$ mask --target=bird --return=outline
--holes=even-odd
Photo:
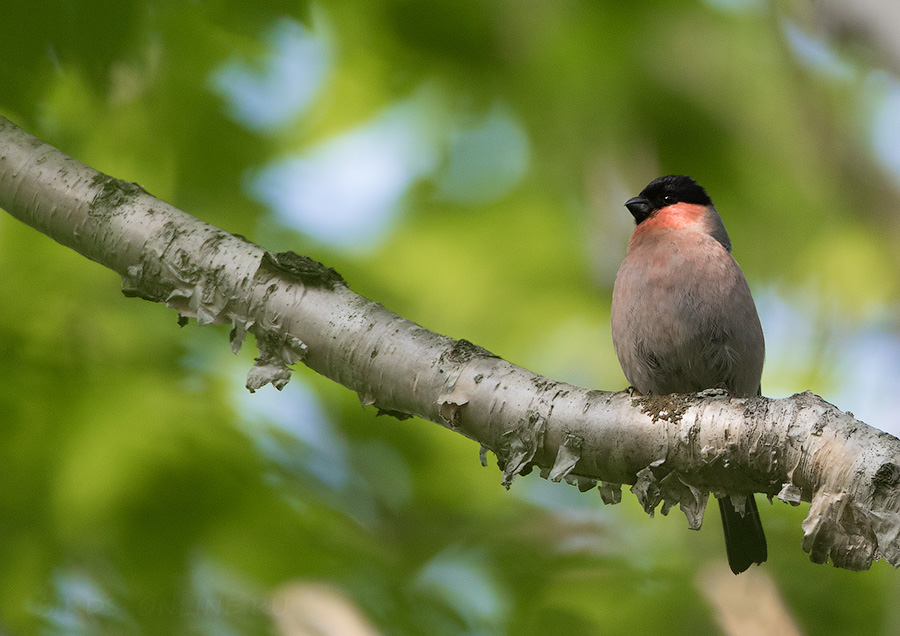
[[[761,396],[761,378],[765,354],[764,336],[756,307],[742,270],[731,254],[731,243],[722,220],[705,189],[687,175],[667,175],[654,180],[624,204],[634,218],[635,227],[614,284],[610,316],[613,346],[627,381],[639,394],[650,395],[697,392],[722,387],[735,396]],[[737,510],[730,495],[719,499],[729,566],[736,575],[746,570],[754,563],[760,564],[767,559],[767,544],[753,493],[747,493],[743,515]]]

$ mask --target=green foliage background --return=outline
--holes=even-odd
[[[838,395],[843,382],[840,333],[870,328],[891,347],[897,332],[897,183],[870,148],[872,114],[890,77],[870,51],[831,47],[835,60],[818,66],[799,54],[788,30],[810,28],[810,6],[772,2],[425,1],[203,2],[53,0],[5,8],[0,25],[0,114],[104,173],[134,181],[189,213],[275,250],[291,249],[337,268],[356,291],[435,331],[468,339],[536,372],[602,389],[625,387],[608,336],[609,291],[631,227],[622,203],[658,174],[689,173],[707,187],[725,217],[739,259],[757,294],[791,311],[762,311],[771,351],[763,387]],[[722,541],[714,508],[701,532],[690,533],[679,513],[649,520],[627,492],[622,506],[603,508],[599,496],[527,476],[505,492],[496,467],[480,468],[476,445],[431,423],[377,418],[354,394],[299,367],[286,392],[242,393],[252,346],[233,359],[224,328],[177,327],[171,310],[122,297],[118,277],[5,216],[0,220],[0,603],[0,628],[11,633],[267,633],[269,593],[289,581],[326,582],[343,591],[384,634],[716,634],[717,624],[698,582],[705,567],[724,568]],[[433,152],[380,229],[353,243],[332,242],[289,228],[248,192],[248,183],[269,162],[305,152],[369,123],[400,103]],[[799,546],[805,509],[763,505],[770,550],[767,571],[805,634],[896,633],[898,577],[883,562],[858,575],[809,563]],[[287,20],[326,42],[327,70],[306,107],[267,128],[240,119],[215,78],[227,63],[264,75],[273,54],[271,33]],[[492,144],[458,158],[454,143],[493,116],[521,134],[495,163],[480,164]],[[795,332],[810,338],[795,356]]]

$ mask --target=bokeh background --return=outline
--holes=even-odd
[[[622,203],[658,174],[687,173],[705,185],[721,212],[759,306],[769,348],[763,390],[774,398],[809,389],[880,429],[900,434],[900,267],[900,6],[886,0],[720,0],[631,3],[591,0],[368,0],[276,1],[53,0],[5,6],[0,21],[0,114],[98,170],[132,181],[199,218],[275,250],[296,250],[339,270],[354,290],[437,332],[470,340],[538,373],[592,388],[625,388],[609,339],[609,294],[632,224]],[[727,618],[729,608],[754,607],[750,592],[720,600],[731,578],[714,507],[701,532],[690,532],[680,513],[649,519],[627,491],[621,506],[603,507],[599,496],[529,475],[504,491],[496,466],[480,467],[477,445],[426,421],[377,418],[353,393],[299,367],[284,392],[243,390],[253,346],[232,357],[225,327],[178,327],[172,310],[121,296],[118,276],[0,214],[0,632],[12,634],[296,634],[301,621],[355,619],[334,633],[469,635],[533,634],[742,633]],[[770,561],[747,577],[777,609],[786,634],[900,634],[899,575],[884,562],[861,574],[811,564],[799,547],[807,505],[796,507],[762,504]]]

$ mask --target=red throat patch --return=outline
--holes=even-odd
[[[708,209],[705,205],[680,202],[660,209],[636,227],[636,231],[650,230],[652,228],[663,228],[682,229],[705,223],[705,219]]]
[[[665,207],[657,211],[636,226],[629,243],[629,252],[637,245],[642,243],[664,230],[700,229],[702,231],[708,231],[707,225],[709,208],[705,205],[680,202]]]

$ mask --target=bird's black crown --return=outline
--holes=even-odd
[[[680,175],[668,175],[656,179],[646,186],[637,197],[628,200],[625,204],[638,224],[650,217],[653,213],[667,206],[680,202],[704,205],[712,205],[712,201],[702,187],[689,177]]]
[[[679,202],[704,205],[711,205],[712,201],[704,189],[690,177],[681,175],[669,175],[655,179],[641,191],[640,197],[647,199],[655,210]]]

